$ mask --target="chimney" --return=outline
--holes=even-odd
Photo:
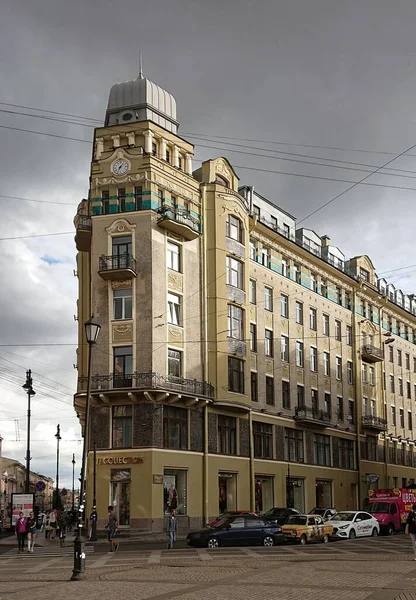
[[[330,240],[329,236],[325,235],[321,237],[322,245],[322,247],[326,247],[329,246]]]

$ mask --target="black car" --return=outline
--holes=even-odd
[[[227,517],[217,523],[214,527],[206,528],[196,531],[190,532],[187,537],[186,541],[188,545],[201,547],[216,548],[222,546],[229,546],[233,545],[240,546],[246,545],[251,546],[255,545],[272,546],[277,543],[284,543],[284,537],[280,527],[259,517],[249,516],[236,516],[232,517]]]
[[[299,515],[304,514],[297,509],[293,508],[282,508],[276,507],[270,509],[261,516],[264,519],[272,522],[280,526],[286,524],[290,516]]]

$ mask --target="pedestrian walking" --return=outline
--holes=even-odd
[[[107,536],[110,546],[109,553],[118,551],[119,543],[114,541],[118,528],[118,520],[114,510],[114,507],[110,505],[108,508],[108,521],[106,525],[107,532]]]
[[[406,523],[405,533],[410,536],[411,541],[414,555],[413,561],[414,559],[416,562],[416,505],[412,505],[412,510],[409,514]]]
[[[36,529],[36,520],[33,512],[31,512],[27,521],[26,528],[28,539],[27,544],[28,552],[33,552],[34,546],[35,546],[36,534],[37,530]]]
[[[18,545],[18,552],[19,554],[24,552],[24,547],[27,529],[27,519],[21,511],[18,518],[15,523],[15,532],[17,537]]]
[[[167,535],[168,533],[169,540],[167,548],[169,549],[173,549],[176,538],[178,531],[178,526],[176,514],[175,510],[171,510],[170,516],[168,517],[167,528]]]
[[[55,539],[56,535],[57,523],[57,514],[55,510],[54,509],[50,512],[49,517],[49,522],[50,530],[49,539]]]

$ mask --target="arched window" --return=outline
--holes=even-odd
[[[226,236],[238,242],[243,243],[243,229],[241,220],[232,214],[228,214],[226,224]]]
[[[230,186],[229,182],[224,178],[221,176],[217,174],[216,175],[215,183],[219,183],[219,184],[229,188]]]

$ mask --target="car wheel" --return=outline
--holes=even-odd
[[[306,545],[307,541],[307,538],[305,534],[303,534],[300,539],[300,544],[302,545]]]
[[[322,543],[328,543],[329,541],[329,536],[328,534],[324,534],[323,538],[322,539]]]
[[[263,538],[262,543],[263,546],[268,547],[274,546],[275,542],[273,537],[269,535],[268,535]]]
[[[392,524],[388,524],[390,525],[388,526],[386,534],[389,536],[392,536],[394,533],[394,528]]]
[[[351,529],[349,535],[349,539],[355,539],[356,537],[356,533],[354,529]]]
[[[216,537],[213,537],[209,538],[207,545],[208,548],[216,548],[220,547],[220,540]]]
[[[373,537],[377,537],[378,536],[378,532],[376,528],[373,528],[371,536]]]

